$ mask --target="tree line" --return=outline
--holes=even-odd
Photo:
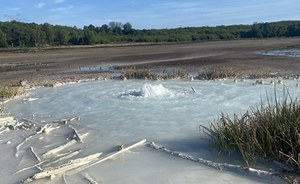
[[[300,36],[300,21],[285,21],[266,23],[255,23],[251,25],[239,25],[208,27],[190,27],[170,29],[134,29],[129,22],[123,24],[119,22],[112,22],[99,26],[89,25],[82,28],[54,25],[46,23],[42,24],[30,23],[26,23],[15,21],[11,21],[9,22],[0,22],[0,47],[37,47],[48,46],[71,45],[89,45],[98,44],[117,43],[140,42],[173,42],[190,41],[213,40],[224,40],[250,38],[292,37],[295,36]]]

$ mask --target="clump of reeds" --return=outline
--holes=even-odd
[[[285,95],[282,101],[278,101],[275,92],[275,97],[273,101],[268,98],[268,105],[264,106],[264,105],[253,107],[250,110],[240,117],[235,114],[232,118],[222,112],[220,119],[210,123],[210,127],[199,126],[207,133],[211,139],[211,144],[220,151],[227,152],[239,151],[244,159],[247,165],[251,164],[254,160],[267,158],[271,158],[283,162],[288,165],[298,168],[300,168],[300,105],[298,100],[289,95]]]
[[[25,92],[25,88],[21,86],[0,86],[0,98],[3,99],[7,99],[15,97],[15,96],[23,94]]]
[[[8,99],[15,97],[15,96],[23,94],[25,92],[25,88],[21,86],[0,86],[0,115],[2,115],[4,111],[4,102],[7,98]]]
[[[124,78],[131,79],[141,79],[150,78],[153,76],[150,73],[149,69],[145,68],[138,68],[134,66],[130,67],[127,67],[123,68],[121,72],[121,76]]]
[[[268,78],[271,78],[276,77],[276,74],[272,74],[270,71],[264,70],[256,70],[258,71],[253,71],[249,73],[249,78],[251,79],[266,78],[264,79]]]
[[[235,71],[231,68],[225,67],[207,67],[202,70],[197,77],[197,78],[209,80],[220,79],[229,78],[233,78],[237,76]]]
[[[189,73],[188,70],[184,69],[174,69],[172,70],[167,72],[165,76],[164,74],[164,78],[167,79],[187,79],[189,77]]]

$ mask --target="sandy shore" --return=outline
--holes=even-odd
[[[192,72],[196,72],[203,67],[218,66],[223,66],[230,67],[240,72],[255,72],[260,71],[277,72],[281,74],[298,74],[300,70],[300,65],[299,58],[271,56],[258,55],[256,52],[274,49],[283,48],[300,44],[300,38],[281,38],[278,39],[244,40],[224,41],[216,41],[192,43],[158,44],[160,45],[125,45],[113,47],[112,46],[91,48],[90,47],[84,48],[59,48],[55,49],[26,52],[0,52],[0,82],[8,84],[16,83],[21,80],[26,80],[34,84],[53,83],[53,81],[65,81],[63,82],[77,81],[81,79],[86,79],[110,77],[116,74],[108,70],[101,70],[81,71],[82,68],[97,68],[109,66],[114,66],[119,67],[131,65],[137,65],[144,66],[152,70],[167,68],[185,68]]]

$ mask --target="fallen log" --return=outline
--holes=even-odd
[[[64,160],[69,159],[79,154],[81,152],[79,151],[76,151],[72,152],[59,158],[52,162],[50,162],[45,165],[46,167],[50,165],[56,164]]]
[[[68,147],[74,145],[77,141],[73,139],[73,140],[70,141],[65,144],[50,150],[46,152],[41,156],[45,157],[48,157],[54,155]]]
[[[56,175],[62,175],[71,170],[88,164],[91,162],[98,160],[100,156],[103,153],[96,153],[82,158],[80,158],[73,160],[70,161],[65,164],[58,166],[54,167],[50,167],[46,168],[40,172],[35,174],[32,176],[24,180],[23,183],[28,183],[32,182],[36,180],[42,179],[55,176]]]
[[[79,168],[80,171],[82,171],[93,166],[105,161],[114,157],[118,155],[131,149],[141,145],[145,143],[146,141],[146,139],[142,139],[144,140],[139,141],[136,143],[130,146],[126,147],[122,149],[109,154],[99,160],[95,162],[90,164],[83,168]]]

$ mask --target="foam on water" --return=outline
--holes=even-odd
[[[175,93],[172,91],[166,88],[161,84],[149,84],[147,83],[143,85],[142,88],[141,88],[137,90],[131,90],[128,92],[124,92],[126,93],[121,94],[121,97],[127,97],[125,96],[136,97],[152,98],[165,97],[170,97],[174,95]]]

